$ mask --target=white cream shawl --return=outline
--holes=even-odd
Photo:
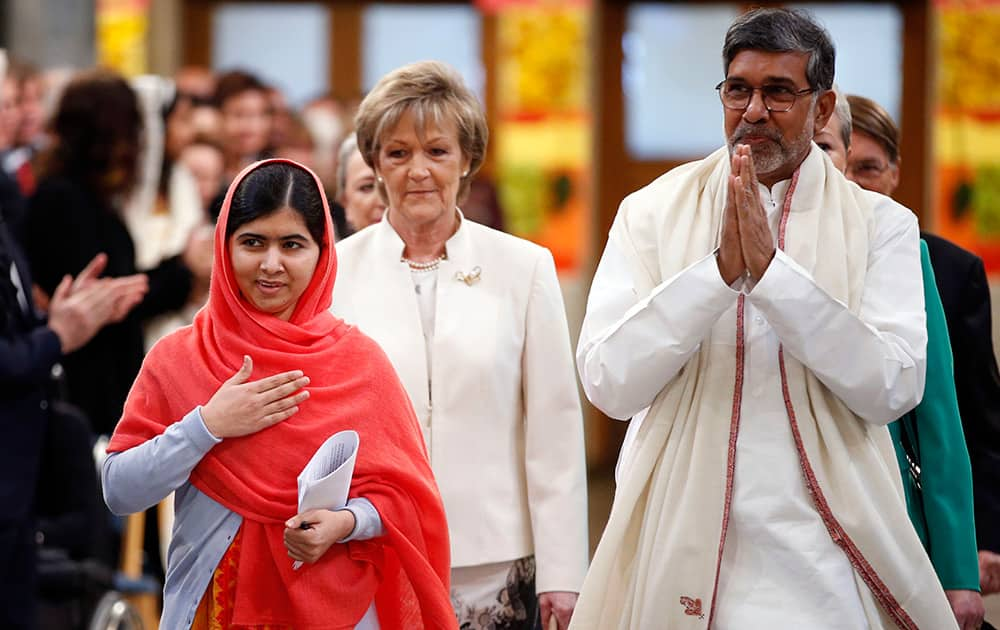
[[[572,630],[700,629],[710,627],[731,496],[743,374],[743,298],[712,330],[737,337],[735,357],[731,345],[705,342],[680,373],[658,394],[636,436],[633,453],[617,491],[610,518],[597,550],[571,624]],[[867,618],[873,629],[894,627],[939,630],[957,627],[940,585],[907,516],[888,429],[864,423],[792,356],[781,352],[781,380],[774,380],[784,397],[807,488],[831,536],[852,562]],[[609,235],[631,263],[632,278],[641,296],[717,247],[730,165],[725,147],[704,160],[679,167],[624,200]],[[810,273],[819,286],[857,314],[865,282],[870,240],[874,225],[871,206],[859,189],[848,184],[815,145],[793,179],[783,215],[779,247]]]

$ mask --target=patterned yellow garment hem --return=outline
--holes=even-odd
[[[221,559],[200,602],[191,629],[192,630],[292,630],[289,626],[269,625],[232,625],[232,619],[235,607],[237,567],[242,538],[242,529],[240,529],[229,547]]]

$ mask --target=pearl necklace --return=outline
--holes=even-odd
[[[441,262],[447,258],[446,254],[443,254],[433,260],[425,262],[414,261],[403,257],[400,258],[400,262],[404,262],[414,271],[429,271],[436,270],[439,266]]]

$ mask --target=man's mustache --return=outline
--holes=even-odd
[[[782,138],[779,132],[768,127],[760,127],[745,123],[741,123],[734,131],[731,138],[731,144],[735,146],[747,137],[763,137],[773,141],[783,146]]]

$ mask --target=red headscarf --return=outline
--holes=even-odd
[[[257,310],[241,296],[231,264],[225,230],[235,189],[250,172],[266,164],[283,163],[305,168],[287,160],[266,160],[247,167],[230,185],[215,232],[215,257],[208,303],[195,317],[194,323],[159,341],[149,353],[131,391],[107,451],[123,451],[155,437],[211,396],[241,365],[244,354],[253,357],[253,380],[298,368],[311,378],[309,398],[292,418],[252,435],[225,440],[213,448],[191,473],[190,481],[201,491],[244,518],[234,617],[235,624],[280,624],[301,628],[354,628],[374,598],[382,628],[454,628],[456,624],[449,597],[450,558],[444,509],[430,468],[419,426],[406,393],[386,356],[374,341],[329,313],[336,270],[333,228],[324,196],[325,234],[316,271],[287,322]],[[350,496],[368,498],[380,514],[386,535],[372,540],[333,545],[319,561],[294,572],[283,542],[284,521],[297,513],[297,476],[324,439],[345,428],[359,432],[360,442]]]

